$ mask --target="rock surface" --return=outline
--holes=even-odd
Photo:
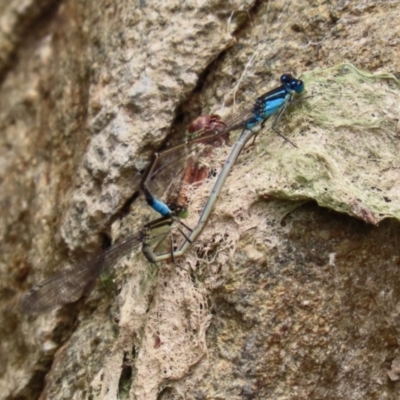
[[[0,5],[0,125],[1,239],[0,272],[0,399],[313,399],[396,399],[400,397],[399,368],[400,241],[399,212],[399,83],[393,75],[399,65],[398,28],[400,5],[395,2],[229,1],[89,1],[11,0]],[[137,250],[119,262],[111,279],[98,285],[87,300],[44,315],[21,316],[13,306],[24,290],[74,261],[79,263],[108,243],[137,230],[154,217],[138,191],[139,176],[153,152],[182,141],[188,124],[201,113],[236,114],[261,94],[279,84],[279,76],[286,71],[305,80],[309,98],[291,107],[277,128],[299,146],[295,149],[265,127],[253,146],[244,151],[227,182],[204,233],[181,260],[152,267]],[[214,176],[193,193],[187,225],[193,226],[208,196]],[[211,164],[217,172],[230,150],[219,147]]]

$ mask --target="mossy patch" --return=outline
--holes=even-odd
[[[400,190],[398,183],[400,176],[400,146],[398,105],[400,101],[400,82],[391,74],[370,74],[359,70],[348,63],[324,70],[308,72],[301,76],[306,86],[305,99],[292,106],[277,128],[297,144],[298,149],[281,142],[271,135],[259,134],[258,151],[265,152],[265,156],[259,154],[257,157],[268,157],[267,163],[249,163],[249,168],[254,168],[251,176],[255,179],[253,183],[261,197],[291,200],[314,200],[321,206],[359,218],[369,223],[376,224],[384,218],[400,219]]]

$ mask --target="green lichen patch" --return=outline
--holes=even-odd
[[[348,63],[324,70],[308,72],[302,76],[306,86],[305,99],[291,106],[277,129],[297,144],[296,149],[273,135],[260,134],[257,158],[261,157],[266,161],[261,164],[256,162],[248,164],[253,170],[254,185],[261,197],[294,200],[315,200],[319,205],[360,218],[369,223],[375,224],[385,218],[400,219],[400,191],[398,183],[400,176],[400,147],[398,105],[400,101],[400,83],[393,74],[369,74],[359,70]]]

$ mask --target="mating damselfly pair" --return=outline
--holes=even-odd
[[[92,289],[99,275],[115,264],[119,258],[141,245],[143,254],[151,263],[155,263],[181,257],[201,233],[212,211],[218,196],[233,166],[242,150],[251,138],[255,139],[259,131],[272,115],[276,115],[271,128],[290,143],[295,145],[275,129],[280,118],[292,101],[294,94],[304,92],[304,83],[289,74],[283,74],[280,79],[281,85],[257,98],[252,106],[229,121],[225,124],[215,117],[208,120],[203,127],[203,132],[193,139],[154,155],[144,175],[140,185],[148,203],[162,217],[145,225],[138,234],[133,235],[86,261],[64,270],[32,287],[23,297],[20,303],[20,311],[27,314],[47,311],[65,304],[75,302]],[[158,189],[167,186],[164,177],[170,175],[170,169],[180,170],[190,154],[198,154],[205,145],[214,143],[231,131],[242,129],[241,133],[219,174],[206,203],[195,226],[191,228],[181,222],[182,206],[163,203],[159,198]],[[178,249],[156,255],[154,250],[170,233],[175,224],[185,239]]]

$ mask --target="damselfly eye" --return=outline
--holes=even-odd
[[[292,75],[288,74],[283,74],[280,79],[280,80],[282,84],[287,83],[289,83],[294,79]]]
[[[304,89],[304,85],[303,81],[294,79],[290,84],[291,88],[297,93],[301,93]]]

